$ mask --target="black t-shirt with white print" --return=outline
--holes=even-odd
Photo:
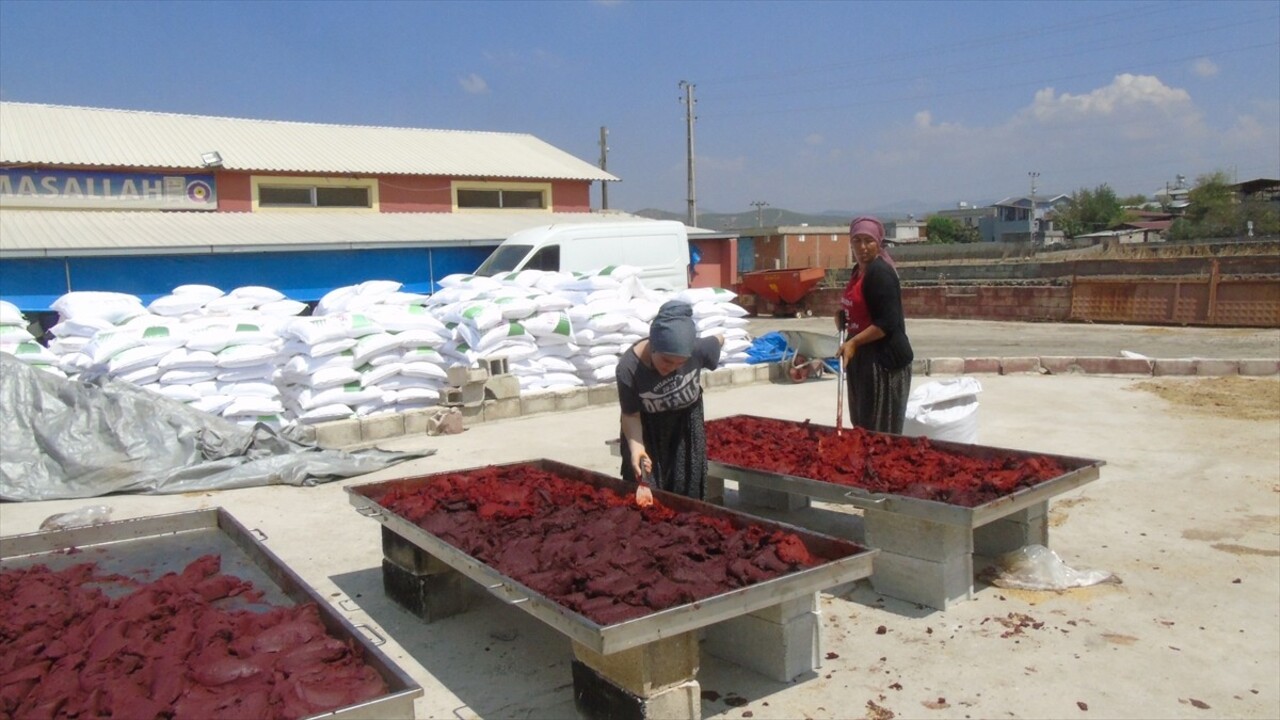
[[[700,373],[701,369],[714,370],[718,365],[721,353],[720,343],[716,336],[696,339],[693,353],[690,358],[670,375],[664,377],[655,370],[643,364],[632,348],[623,353],[616,368],[616,379],[619,395],[620,409],[625,414],[643,413],[650,414],[685,409],[696,403],[701,397]]]

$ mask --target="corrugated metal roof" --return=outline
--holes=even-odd
[[[201,154],[217,150],[228,170],[275,172],[382,174],[617,181],[616,177],[529,134],[319,124],[9,102],[0,102],[0,163],[185,169],[202,168]]]
[[[519,229],[557,223],[611,222],[649,219],[619,212],[567,213],[380,213],[337,211],[301,213],[245,213],[137,211],[82,211],[6,209],[0,212],[0,258],[77,255],[238,252],[267,249],[278,250],[331,249],[430,244],[495,244]]]

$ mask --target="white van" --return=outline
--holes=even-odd
[[[613,265],[628,265],[640,268],[639,278],[647,288],[676,291],[688,288],[689,244],[685,225],[677,221],[627,221],[610,223],[565,223],[529,228],[512,233],[480,266],[474,274],[486,276],[527,269],[585,272]]]

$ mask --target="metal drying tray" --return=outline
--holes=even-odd
[[[736,526],[755,525],[796,534],[812,555],[827,560],[820,565],[749,586],[605,627],[529,588],[381,506],[377,499],[392,489],[425,484],[441,476],[462,474],[482,468],[472,468],[443,473],[346,487],[351,504],[362,514],[375,519],[389,530],[484,586],[489,592],[521,608],[577,642],[601,654],[614,653],[693,630],[869,576],[877,550],[865,548],[851,542],[785,524],[762,519],[656,489],[655,500],[674,509],[730,519]],[[544,459],[488,467],[527,466],[626,495],[634,491],[634,486],[607,475]]]
[[[392,662],[355,627],[258,540],[224,508],[148,516],[93,526],[0,537],[0,570],[42,564],[56,571],[87,562],[96,563],[102,572],[129,576],[147,583],[169,572],[180,572],[191,562],[208,553],[221,556],[221,572],[250,582],[264,594],[260,604],[233,600],[234,609],[314,603],[327,630],[335,637],[359,646],[367,663],[377,671],[388,687],[388,695],[309,717],[355,719],[413,718],[413,700],[423,694],[422,688]],[[113,594],[110,585],[102,591]]]
[[[970,457],[984,459],[999,456],[1011,456],[1020,458],[1047,457],[1055,459],[1068,470],[1064,474],[974,507],[970,507],[892,494],[874,493],[858,488],[817,479],[793,476],[709,460],[708,476],[744,482],[771,490],[804,495],[822,501],[912,516],[936,522],[973,528],[984,525],[1078,487],[1097,479],[1105,461],[937,440],[929,440],[932,447]],[[718,420],[748,418],[800,424],[794,422],[743,414],[726,417]],[[835,432],[835,427],[809,422],[809,426]]]

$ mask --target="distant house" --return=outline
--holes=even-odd
[[[818,226],[801,225],[746,228],[733,230],[738,234],[738,272],[808,267],[841,268],[850,267],[853,263],[850,246],[848,226]]]
[[[1188,185],[1184,175],[1177,175],[1173,185],[1166,183],[1165,187],[1154,192],[1153,196],[1162,208],[1175,215],[1181,215],[1190,204],[1189,195],[1191,189]]]
[[[889,221],[885,223],[885,243],[891,245],[901,245],[923,243],[927,241],[926,223],[910,217],[906,220]]]
[[[982,219],[995,217],[997,210],[993,205],[975,206],[965,202],[959,202],[956,208],[940,210],[930,215],[945,218],[965,227],[979,228]]]
[[[1028,242],[1034,239],[1039,244],[1046,244],[1061,240],[1063,234],[1054,224],[1054,211],[1070,202],[1071,196],[1060,194],[1043,198],[1037,197],[1033,200],[1029,197],[1010,197],[993,204],[994,212],[991,216],[982,217],[979,222],[979,230],[983,240],[989,242]]]
[[[1263,178],[1259,178],[1238,183],[1232,186],[1242,201],[1256,201],[1276,203],[1280,203],[1280,180]]]

